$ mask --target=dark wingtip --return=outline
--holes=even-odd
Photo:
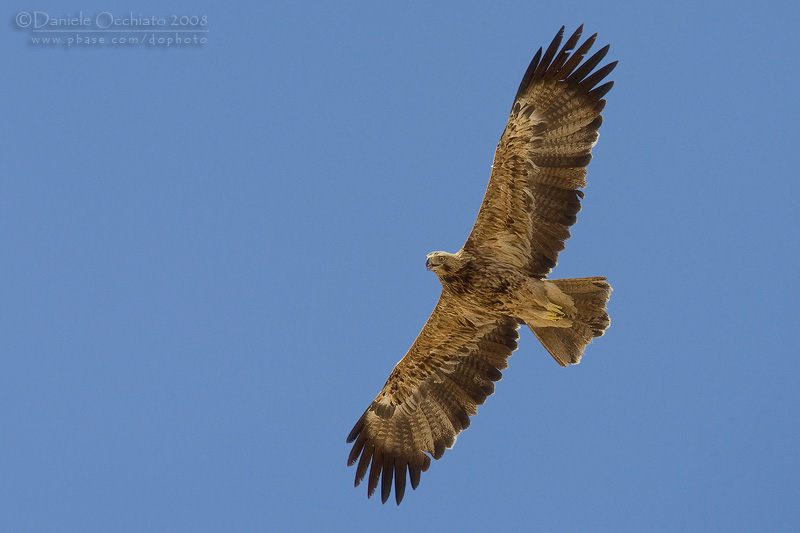
[[[376,489],[380,478],[383,461],[382,453],[379,449],[374,452],[372,459],[372,464],[370,468],[368,483],[368,498],[371,498]]]
[[[601,85],[590,91],[589,95],[599,100],[601,99],[610,91],[614,84],[614,81],[610,81]]]
[[[362,415],[350,432],[347,437],[346,442],[349,443],[353,442],[362,430],[364,426],[364,421],[366,413]]]
[[[395,494],[396,504],[399,505],[403,498],[405,490],[407,466],[404,461],[396,460],[395,467]]]
[[[540,47],[534,56],[529,65],[521,81],[517,92],[514,100],[516,101],[519,97],[528,87],[531,81],[532,81],[533,75],[539,64],[543,51],[544,50]]]
[[[606,45],[600,49],[587,59],[570,74],[566,79],[567,82],[571,84],[578,84],[582,82],[602,60],[607,54],[610,48],[610,45]]]
[[[420,482],[420,480],[422,469],[420,466],[409,462],[408,471],[409,469],[409,477],[411,484],[412,490],[416,490]]]
[[[538,65],[532,75],[532,79],[540,79],[548,69],[556,56],[560,45],[563,39],[565,28],[565,26],[562,26],[544,53]]]
[[[391,491],[394,467],[394,458],[387,454],[384,457],[382,472],[381,489],[381,499],[384,504],[388,501]]]
[[[424,458],[423,462],[422,469],[423,472],[427,471],[431,464],[431,461],[429,456],[425,455]]]
[[[444,442],[440,439],[435,442],[434,443],[434,449],[433,454],[432,454],[435,459],[438,460],[442,457],[445,450]]]
[[[589,92],[611,72],[617,66],[617,60],[606,65],[594,72],[590,74],[584,79],[580,83],[578,86]]]
[[[371,444],[364,447],[361,453],[361,457],[358,464],[356,471],[355,478],[354,487],[358,487],[361,482],[364,478],[366,474],[369,463],[373,453],[374,448]]]
[[[603,67],[598,72],[592,73],[594,69],[609,51],[610,46],[606,45],[584,61],[585,56],[596,41],[597,33],[592,34],[581,44],[577,46],[585,26],[581,24],[577,29],[567,40],[559,52],[558,47],[563,39],[565,26],[561,27],[547,49],[539,48],[525,73],[515,96],[512,112],[518,111],[517,102],[535,80],[564,80],[570,85],[576,85],[587,91],[591,90],[595,84],[601,81],[615,66],[616,62],[610,63],[614,66]],[[598,91],[596,97],[598,101],[612,87],[603,84],[603,90]]]
[[[355,462],[358,457],[361,453],[366,443],[366,439],[362,433],[352,448],[350,453],[348,457],[347,466],[352,466]]]

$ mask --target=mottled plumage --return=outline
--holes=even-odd
[[[442,295],[426,324],[404,358],[395,367],[379,394],[358,421],[346,440],[354,443],[347,464],[356,465],[355,486],[367,476],[369,497],[380,483],[383,503],[388,499],[393,484],[398,505],[404,496],[407,474],[414,489],[433,458],[439,459],[491,393],[517,344],[519,325],[527,325],[561,366],[578,363],[588,342],[603,333],[610,322],[605,308],[611,289],[603,277],[557,280],[547,280],[579,211],[591,149],[597,139],[605,96],[614,82],[598,85],[614,68],[616,61],[594,70],[609,50],[607,45],[583,62],[597,35],[578,46],[582,26],[562,46],[563,26],[546,51],[539,50],[525,73],[495,155],[490,181],[473,230],[462,249],[454,254],[435,252],[428,255],[427,268],[434,271],[442,283]]]

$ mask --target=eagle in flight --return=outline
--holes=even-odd
[[[407,473],[413,489],[419,485],[421,473],[454,444],[457,434],[470,425],[470,417],[492,392],[517,344],[519,325],[527,325],[559,365],[577,364],[591,339],[602,335],[610,323],[606,308],[611,288],[604,277],[547,280],[579,211],[592,149],[598,138],[606,95],[614,82],[599,84],[616,67],[616,61],[594,70],[610,49],[607,45],[583,61],[596,39],[596,33],[578,46],[582,25],[562,45],[563,26],[544,53],[540,47],[524,74],[494,158],[490,180],[474,226],[464,246],[457,253],[435,252],[428,255],[426,266],[438,276],[443,290],[434,311],[406,355],[397,363],[384,386],[350,432],[346,442],[354,442],[347,465],[356,465],[355,486],[367,476],[368,498],[374,493],[380,481],[382,501],[389,499],[393,480],[397,505],[404,496]]]

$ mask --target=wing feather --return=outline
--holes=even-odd
[[[498,145],[489,184],[475,224],[464,248],[474,254],[492,257],[496,260],[524,269],[533,277],[544,278],[556,264],[558,256],[570,234],[569,228],[576,221],[583,195],[579,189],[585,187],[586,167],[591,159],[591,150],[597,140],[605,101],[601,98],[613,87],[613,81],[597,86],[617,65],[614,61],[594,71],[607,54],[610,47],[605,46],[583,61],[596,39],[596,33],[577,46],[583,30],[581,25],[558,50],[563,38],[563,26],[544,53],[539,49],[524,75],[511,110],[508,123]]]
[[[380,484],[382,502],[388,499],[394,478],[395,498],[398,505],[404,496],[407,472],[414,490],[419,484],[421,473],[430,466],[430,457],[438,459],[454,444],[457,434],[470,425],[470,417],[494,390],[494,382],[502,377],[501,370],[507,368],[507,360],[516,346],[518,322],[512,318],[469,314],[454,305],[447,295],[443,294],[426,324],[407,354],[394,368],[382,390],[364,413],[348,436],[347,442],[355,442],[348,458],[348,465],[356,464],[355,485],[359,485],[369,470],[367,486],[368,496],[372,495]]]

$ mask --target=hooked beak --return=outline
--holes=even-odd
[[[433,264],[430,258],[427,258],[426,261],[426,270],[432,270],[433,266]]]

